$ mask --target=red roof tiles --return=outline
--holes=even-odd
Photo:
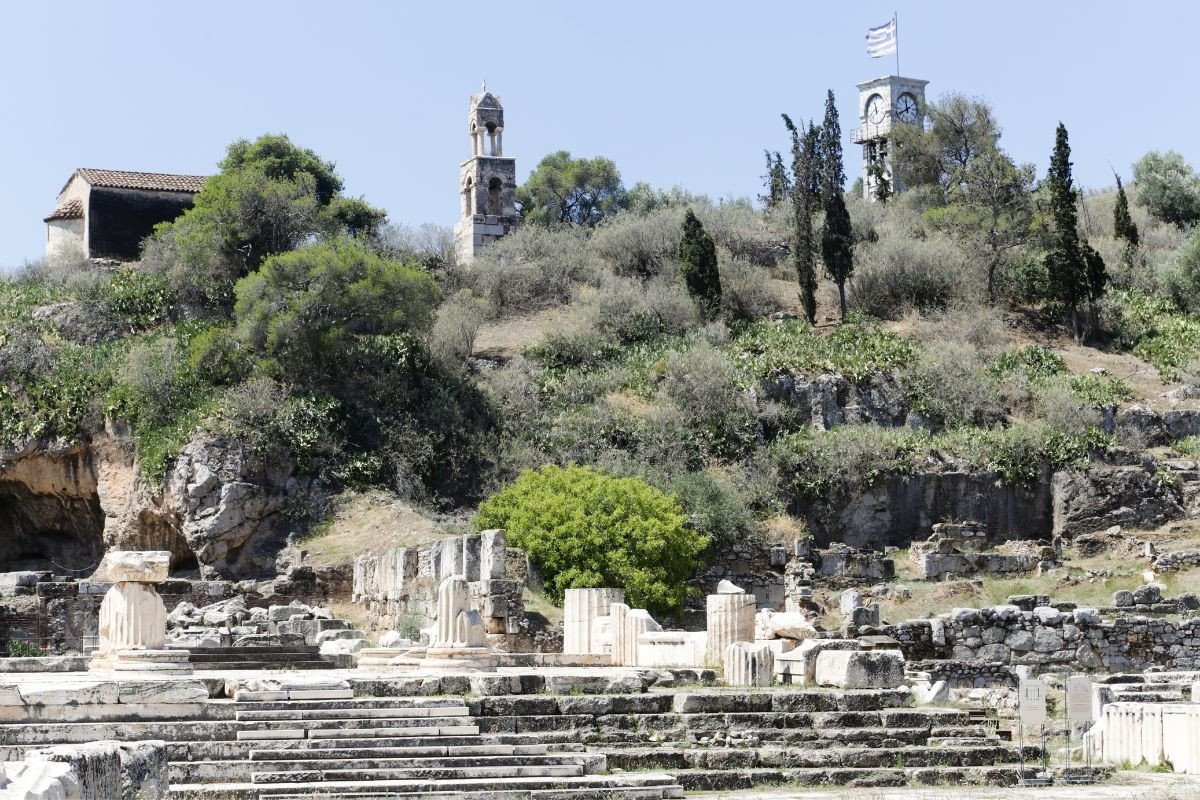
[[[57,220],[81,219],[84,215],[82,201],[76,197],[64,203],[56,208],[51,214],[44,218],[45,223]]]
[[[174,191],[196,193],[201,190],[208,176],[200,176],[106,170],[90,168],[79,168],[72,177],[80,176],[91,185],[98,187],[161,191]]]

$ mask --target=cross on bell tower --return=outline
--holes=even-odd
[[[471,141],[471,157],[460,165],[461,216],[455,228],[457,253],[460,261],[470,260],[481,248],[516,229],[520,223],[515,204],[516,179],[515,158],[503,156],[504,113],[499,97],[488,92],[485,80],[480,93],[471,97],[468,114],[468,130]]]

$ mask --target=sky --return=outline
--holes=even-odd
[[[820,120],[826,89],[834,90],[842,122],[847,171],[852,181],[861,171],[861,152],[847,137],[857,125],[857,82],[895,72],[893,57],[871,59],[865,52],[865,30],[898,14],[901,74],[927,80],[930,100],[952,90],[990,102],[1003,128],[1002,144],[1018,162],[1033,162],[1044,175],[1059,120],[1070,132],[1076,181],[1087,189],[1112,185],[1113,169],[1128,179],[1132,163],[1149,150],[1176,149],[1194,164],[1200,161],[1200,105],[1189,63],[1200,15],[1199,2],[1038,0],[826,3],[746,0],[610,0],[600,3],[257,0],[182,2],[0,0],[0,146],[0,270],[43,255],[45,224],[60,188],[77,167],[211,174],[232,140],[279,132],[336,164],[347,192],[386,209],[394,223],[454,225],[458,217],[458,166],[469,154],[466,108],[483,81],[504,102],[504,155],[516,157],[519,181],[549,152],[564,149],[579,157],[605,156],[615,161],[627,185],[679,186],[718,198],[754,196],[762,191],[763,149],[786,151],[788,140],[779,113]]]

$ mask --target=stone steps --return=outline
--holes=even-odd
[[[221,647],[197,648],[189,651],[189,661],[195,670],[216,671],[239,670],[266,670],[291,669],[302,670],[333,669],[335,664],[320,657],[318,648],[304,645],[252,645],[241,647]]]
[[[461,706],[403,707],[389,706],[299,709],[294,711],[288,710],[237,710],[235,718],[238,722],[262,722],[294,719],[311,720],[350,719],[366,720],[407,718],[411,719],[436,717],[440,718],[461,717],[469,716],[468,708]]]
[[[243,741],[263,741],[319,739],[345,739],[366,737],[393,738],[444,736],[474,736],[480,734],[476,725],[433,725],[377,727],[373,728],[305,727],[303,722],[288,722],[277,726],[238,730],[237,739]],[[329,721],[319,721],[311,725],[328,725]],[[356,726],[360,721],[353,721]]]
[[[483,734],[460,698],[358,698],[342,696],[335,692],[299,700],[272,699],[280,694],[263,691],[238,694],[247,701],[236,703],[235,741],[167,747],[173,796],[227,800],[275,797],[439,797],[586,798],[633,797],[651,800],[680,796],[682,789],[667,775],[616,778],[592,774],[605,769],[605,755],[570,747],[551,754],[545,745],[516,734]]]
[[[198,671],[221,671],[244,670],[262,671],[286,669],[291,670],[316,670],[335,669],[336,665],[333,661],[317,660],[302,660],[282,662],[275,662],[247,660],[243,661],[227,661],[196,663],[193,668]]]
[[[1023,773],[1019,764],[1004,764],[995,766],[947,767],[942,766],[870,768],[841,767],[782,769],[689,770],[673,773],[685,791],[707,791],[730,792],[746,791],[765,784],[786,784],[810,786],[881,787],[900,787],[914,785],[944,786],[965,785],[1014,786],[1021,777],[1033,777],[1041,765],[1026,765]]]
[[[605,760],[602,754],[576,755],[527,755],[519,754],[497,755],[424,756],[397,758],[363,757],[360,750],[337,753],[336,757],[312,758],[308,752],[286,754],[278,760],[191,761],[170,763],[169,769],[170,783],[219,782],[290,782],[336,780],[350,780],[356,778],[391,779],[486,777],[490,775],[516,777],[580,775],[604,770]],[[274,772],[285,777],[255,777]],[[528,771],[542,768],[557,768],[540,772]]]
[[[446,767],[440,765],[426,764],[421,766],[406,768],[382,768],[358,767],[330,769],[307,769],[253,772],[251,782],[256,784],[321,783],[361,781],[371,782],[421,780],[449,781],[471,779],[537,778],[556,778],[581,777],[585,774],[583,766],[578,764],[536,765],[517,764]]]
[[[172,784],[171,796],[193,800],[210,797],[216,800],[246,800],[326,797],[349,798],[426,798],[485,797],[489,800],[516,800],[520,798],[537,798],[541,800],[565,800],[591,798],[663,799],[683,797],[682,790],[671,775],[652,773],[625,774],[627,775],[547,777],[468,778],[448,780],[385,780],[371,781],[353,780],[264,785],[240,783],[208,784]]]
[[[263,720],[236,720],[239,730],[244,731],[271,730],[285,727],[291,729],[343,729],[348,730],[369,726],[373,728],[390,727],[418,728],[423,727],[442,727],[469,724],[478,731],[478,726],[466,715],[437,714],[438,716],[388,714],[387,716],[372,717],[355,715],[347,717],[343,715],[314,718],[308,717],[278,718]]]
[[[918,747],[872,748],[868,747],[794,748],[762,747],[721,747],[691,748],[663,747],[617,749],[591,748],[605,756],[610,770],[660,769],[675,772],[714,769],[791,768],[821,768],[852,767],[858,769],[894,768],[898,761],[907,767],[972,767],[1019,762],[1019,752],[1015,746],[993,744],[989,745],[936,748]],[[1037,748],[1027,748],[1027,758],[1034,759]]]

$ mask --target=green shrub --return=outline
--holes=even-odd
[[[35,372],[12,375],[0,375],[0,440],[6,444],[25,443],[33,438],[74,444],[89,432],[100,428],[104,411],[103,402],[112,384],[112,370],[108,348],[92,348],[69,344],[63,344],[56,348],[48,350],[46,363]]]
[[[1093,427],[1078,435],[1054,429],[1043,422],[1018,422],[1007,428],[964,428],[949,432],[936,438],[933,446],[941,452],[962,462],[965,466],[995,471],[1007,485],[1027,485],[1041,479],[1043,468],[1084,467],[1092,451],[1110,445],[1112,440]]]
[[[1200,457],[1200,437],[1196,436],[1189,436],[1177,441],[1171,446],[1174,450],[1182,455],[1194,458]]]
[[[637,478],[617,478],[600,471],[573,465],[564,469],[553,465],[523,473],[515,482],[483,503],[474,521],[476,529],[506,528],[512,545],[523,549],[545,572],[547,594],[560,603],[567,588],[623,587],[629,603],[661,613],[681,610],[685,594],[685,584],[698,566],[698,559],[710,540],[688,529],[680,503]]]
[[[600,333],[591,314],[585,313],[573,318],[564,326],[545,335],[541,341],[525,350],[525,356],[552,370],[583,367],[593,368],[617,358],[621,351],[618,343],[614,339]]]
[[[864,249],[864,254],[852,275],[851,292],[854,308],[882,318],[895,319],[910,310],[926,312],[979,302],[982,295],[977,270],[970,267],[963,252],[948,239],[939,237],[922,240],[906,236],[902,237],[890,236]]]
[[[1039,345],[1031,344],[1021,348],[1001,354],[991,368],[994,375],[1003,377],[1017,375],[1024,376],[1029,382],[1035,382],[1066,373],[1066,365],[1061,356]]]
[[[572,229],[552,229],[528,224],[497,241],[466,263],[458,264],[447,272],[445,287],[451,291],[470,288],[476,296],[487,300],[493,313],[500,315],[521,313],[569,302],[578,287],[587,284],[596,285],[600,279],[601,271],[587,246],[586,233]]]
[[[1121,379],[1110,376],[1091,373],[1087,373],[1070,377],[1070,389],[1082,400],[1098,410],[1110,404],[1117,405],[1134,399],[1135,393],[1129,385]]]
[[[36,643],[13,639],[9,639],[6,644],[6,649],[8,657],[16,658],[23,657],[41,657],[46,655],[45,651]]]
[[[727,482],[708,472],[692,472],[677,477],[668,486],[669,491],[679,499],[687,518],[688,527],[709,539],[711,548],[716,551],[727,545],[746,541],[754,531],[754,517],[737,490]]]
[[[870,488],[885,476],[914,474],[917,455],[926,451],[929,435],[919,431],[883,428],[871,425],[842,426],[825,432],[810,429],[780,437],[771,448],[780,474],[793,495],[811,501],[840,502],[856,492]]]
[[[881,326],[878,321],[860,314],[851,314],[846,322],[824,336],[819,336],[806,323],[791,321],[781,324],[762,322],[747,326],[733,341],[728,348],[735,361],[751,379],[762,379],[778,372],[798,374],[836,372],[857,383],[875,372],[887,372],[911,363],[917,352],[912,344]]]
[[[666,264],[675,261],[682,233],[683,208],[666,206],[643,214],[631,211],[622,212],[601,222],[592,233],[588,243],[589,248],[617,275],[647,277],[662,273]]]
[[[242,343],[231,326],[218,325],[204,329],[191,338],[188,347],[188,357],[190,368],[202,379],[214,385],[233,385],[247,378],[254,371],[253,355]]]
[[[1111,292],[1105,308],[1109,324],[1120,345],[1130,350],[1133,354],[1153,365],[1165,381],[1178,381],[1184,373],[1194,371],[1200,349],[1200,316],[1182,314],[1171,300],[1134,291]]]
[[[235,287],[237,334],[244,345],[272,367],[309,385],[323,378],[337,378],[345,368],[345,357],[357,337],[422,332],[430,328],[441,293],[429,273],[381,258],[354,240],[305,245],[295,250],[266,258],[259,270],[240,280]]]
[[[768,270],[741,257],[719,259],[720,283],[722,287],[721,304],[723,317],[730,323],[759,321],[781,309],[781,304],[772,287]]]
[[[464,363],[471,355],[477,333],[486,315],[486,302],[476,297],[468,290],[461,290],[438,306],[432,329],[429,333],[429,345],[432,356],[448,366],[458,366]]]
[[[679,336],[695,326],[699,319],[696,306],[682,285],[659,278],[644,282],[625,279],[609,279],[603,283],[597,295],[594,308],[596,329],[622,344],[653,341],[664,336]]]
[[[133,333],[149,330],[167,321],[173,314],[175,301],[174,292],[166,274],[146,271],[136,268],[127,268],[113,274],[107,281],[96,286],[88,292],[88,299],[102,308],[112,320],[120,325],[126,332]]]
[[[901,370],[901,379],[913,409],[940,426],[955,427],[974,425],[990,426],[1005,415],[1000,390],[995,379],[978,363],[973,348],[966,345],[947,342],[931,345],[922,351],[914,361]]]

